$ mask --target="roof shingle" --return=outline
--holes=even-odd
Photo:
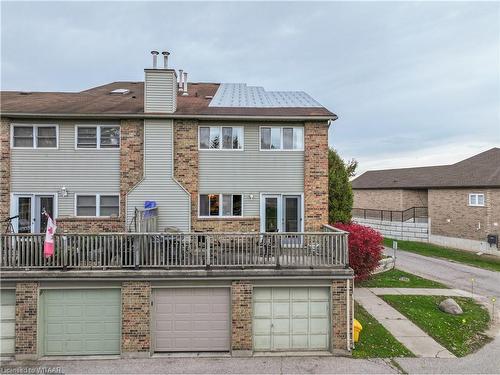
[[[66,114],[77,115],[139,115],[144,114],[144,82],[115,82],[75,93],[59,92],[33,92],[25,93],[17,91],[1,91],[1,114],[49,114],[62,115]],[[338,116],[323,107],[275,107],[271,108],[241,107],[209,107],[209,103],[219,87],[219,83],[188,83],[188,96],[177,95],[177,109],[174,115],[197,116],[238,116],[315,117],[330,118],[334,119]],[[127,94],[111,94],[111,91],[116,89],[126,89],[131,91]]]
[[[410,168],[368,171],[364,173],[352,181],[352,185],[353,189],[364,189],[429,188],[464,187],[500,187],[500,148],[493,148],[491,149],[459,162],[450,165]]]

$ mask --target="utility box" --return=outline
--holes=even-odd
[[[487,241],[490,246],[494,246],[498,247],[498,235],[494,234],[491,234],[487,235]]]

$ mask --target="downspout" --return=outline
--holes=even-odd
[[[350,279],[347,279],[347,288],[346,292],[347,300],[346,312],[347,320],[347,326],[346,324],[347,330],[346,340],[347,342],[347,351],[351,351],[350,340],[350,324],[351,326],[350,320],[350,316],[351,310],[349,294],[350,294]]]

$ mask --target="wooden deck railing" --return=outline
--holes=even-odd
[[[0,234],[0,270],[65,269],[160,268],[194,268],[217,267],[225,268],[279,267],[316,268],[344,266],[348,264],[347,245],[347,233],[326,226],[324,232],[310,233],[186,233],[178,234],[156,233],[125,233],[67,234],[55,236],[55,254],[47,259],[43,254],[44,234]]]

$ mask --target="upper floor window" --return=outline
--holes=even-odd
[[[201,194],[199,201],[199,217],[235,216],[242,216],[242,194]]]
[[[91,148],[95,149],[114,148],[120,148],[120,126],[114,126],[104,125],[82,126],[76,126],[76,148]]]
[[[83,195],[78,194],[76,197],[76,216],[93,217],[119,217],[119,195],[104,195],[99,194],[89,195]]]
[[[11,143],[14,148],[58,148],[58,127],[55,125],[12,125],[12,138]]]
[[[264,126],[260,128],[260,150],[304,150],[304,136],[302,127],[270,127]]]
[[[199,149],[230,150],[243,150],[243,127],[215,126],[200,126],[199,131]]]
[[[484,206],[485,204],[485,197],[483,193],[470,193],[469,196],[469,206]]]

